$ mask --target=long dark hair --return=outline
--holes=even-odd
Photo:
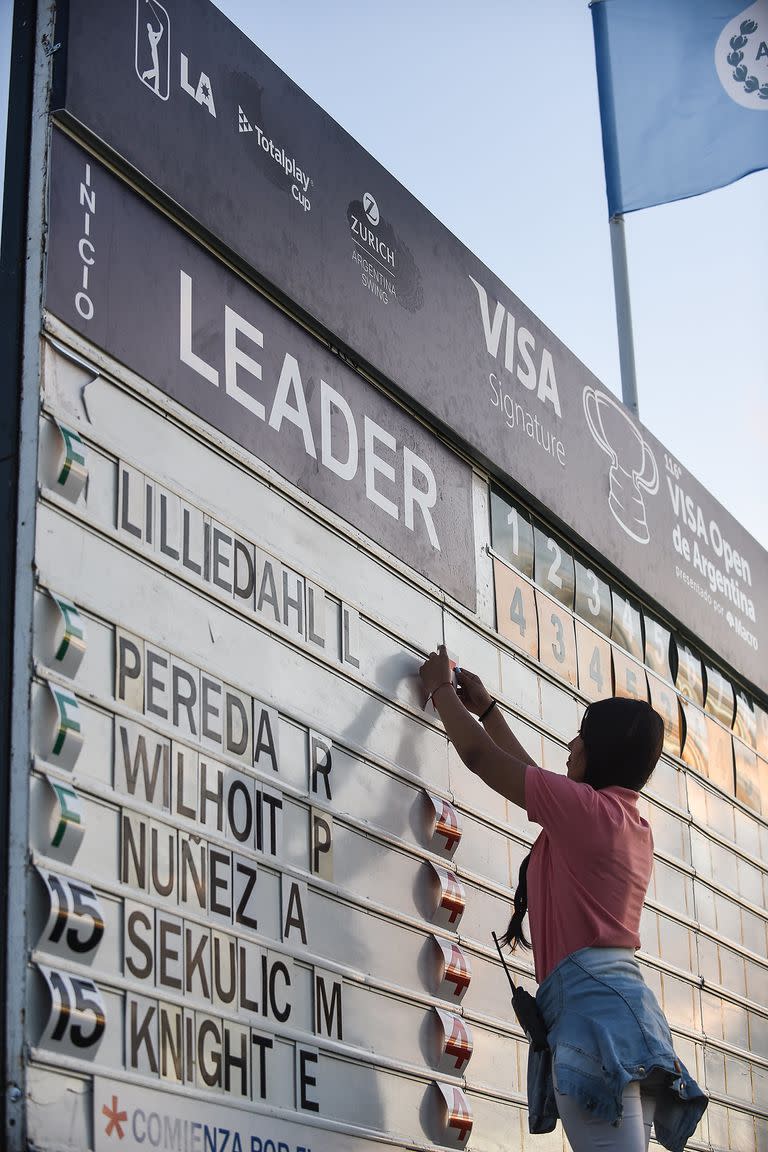
[[[585,745],[586,763],[584,783],[597,790],[612,786],[624,787],[639,792],[648,781],[662,752],[664,729],[662,717],[646,702],[620,697],[613,697],[590,704],[584,714],[579,732]],[[518,945],[531,948],[523,929],[523,921],[528,909],[527,888],[527,872],[531,853],[522,860],[513,901],[513,914],[500,941],[514,950]]]

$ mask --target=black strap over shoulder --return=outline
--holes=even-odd
[[[512,1007],[517,1019],[531,1046],[536,1052],[548,1049],[547,1030],[543,1017],[538,1007],[535,997],[522,987],[515,985],[509,968],[503,955],[496,933],[492,931],[492,936],[510,985],[512,996]]]

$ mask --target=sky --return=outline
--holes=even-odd
[[[347,0],[217,0],[217,6],[473,251],[557,334],[606,386],[621,395],[609,230],[606,203],[591,19],[587,4],[574,0],[390,0],[369,10]],[[708,194],[628,215],[626,225],[640,419],[764,547],[768,547],[768,514],[764,462],[768,449],[768,376],[766,286],[768,271],[768,170]],[[7,98],[7,55],[10,0],[0,0],[0,72],[3,100]]]

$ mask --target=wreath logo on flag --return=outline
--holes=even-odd
[[[768,28],[768,0],[758,0],[733,17],[722,29],[715,48],[715,65],[718,76],[728,96],[741,106],[754,111],[768,111],[768,38],[763,30],[762,39],[759,30]]]
[[[757,31],[759,25],[753,20],[745,20],[740,24],[739,33],[730,38],[729,43],[731,51],[727,57],[727,63],[734,68],[733,77],[737,82],[743,84],[744,91],[749,94],[756,93],[760,99],[768,100],[768,83],[761,84],[757,77],[749,74],[749,68],[743,63],[744,55],[743,49],[748,45],[749,37]]]

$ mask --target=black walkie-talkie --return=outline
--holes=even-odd
[[[512,996],[512,1006],[518,1021],[533,1049],[537,1051],[548,1049],[547,1029],[543,1018],[534,997],[522,987],[515,985],[495,932],[491,933],[510,985]]]

